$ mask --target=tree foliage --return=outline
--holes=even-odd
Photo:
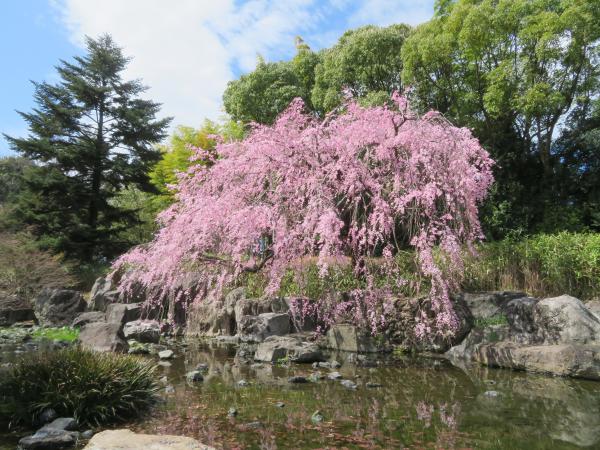
[[[28,124],[30,133],[26,138],[6,137],[14,149],[37,163],[24,173],[25,190],[20,194],[18,212],[24,223],[29,224],[44,244],[71,257],[89,260],[97,256],[113,256],[129,245],[116,239],[117,233],[136,219],[131,214],[116,207],[110,202],[116,191],[129,184],[137,185],[142,189],[151,189],[147,173],[161,155],[152,145],[163,138],[170,119],[156,120],[159,104],[138,97],[147,89],[138,81],[123,81],[121,76],[129,61],[108,35],[95,40],[87,38],[87,52],[85,56],[75,57],[73,62],[61,61],[57,68],[60,81],[55,84],[34,82],[36,107],[31,113],[20,113]]]
[[[393,255],[406,241],[417,250],[421,272],[431,280],[431,294],[438,316],[438,331],[451,332],[457,323],[448,295],[461,271],[461,243],[470,244],[481,236],[476,206],[485,196],[492,181],[490,159],[468,129],[454,127],[435,112],[419,117],[411,111],[403,98],[394,95],[394,107],[363,107],[355,102],[347,103],[344,115],[330,115],[322,121],[305,111],[303,102],[297,98],[272,126],[257,125],[244,141],[217,145],[218,159],[207,165],[194,165],[180,182],[177,203],[161,214],[162,228],[150,245],[137,247],[119,259],[113,267],[116,272],[126,268],[120,282],[121,289],[126,291],[141,283],[147,287],[151,300],[159,301],[191,272],[199,274],[201,284],[197,299],[207,301],[217,299],[225,287],[234,285],[245,271],[267,270],[270,291],[275,293],[290,263],[304,256],[318,256],[321,269],[326,272],[328,257],[350,256],[357,276],[371,279],[365,258],[382,254],[390,281],[397,276]],[[376,330],[385,325],[391,292],[378,290],[367,282],[369,287],[320,317],[326,324],[344,318]],[[448,271],[442,271],[433,256],[433,247],[439,245]],[[212,154],[199,148],[195,158],[204,159]],[[316,308],[324,313],[327,307],[314,298]]]
[[[303,87],[302,82],[295,73],[293,65],[289,62],[267,62],[259,56],[256,70],[241,76],[238,80],[230,81],[223,95],[223,102],[226,112],[235,120],[268,124],[272,123],[280,112],[282,112],[295,97],[309,98],[309,93]]]
[[[318,111],[325,112],[332,110],[343,102],[343,91],[349,92],[354,98],[362,98],[373,105],[388,99],[391,93],[395,91],[401,91],[403,87],[401,80],[402,64],[401,51],[404,41],[411,31],[410,26],[400,24],[383,28],[374,26],[367,26],[345,32],[334,46],[323,53],[322,61],[315,69],[315,80],[311,95],[311,99],[314,106]]]
[[[557,132],[576,104],[598,93],[598,55],[600,9],[596,2],[585,0],[459,0],[436,2],[436,17],[419,27],[406,41],[402,49],[404,82],[412,86],[412,95],[420,109],[435,108],[459,124],[471,127],[484,145],[491,150],[498,163],[497,175],[498,185],[487,215],[497,218],[499,226],[531,228],[543,220],[545,207],[557,208],[553,198],[563,159],[553,151]]]

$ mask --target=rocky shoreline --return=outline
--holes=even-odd
[[[483,366],[600,381],[600,302],[583,303],[578,299],[567,295],[539,300],[520,292],[463,293],[455,298],[460,321],[460,330],[453,338],[416,342],[408,329],[414,322],[414,312],[426,307],[425,299],[413,299],[398,306],[402,319],[383,336],[372,336],[349,324],[334,325],[324,336],[317,333],[310,321],[300,324],[293,321],[289,312],[289,298],[247,298],[244,289],[235,289],[219,303],[201,305],[189,311],[188,327],[175,327],[159,320],[149,318],[141,303],[121,303],[110,285],[103,280],[96,285],[103,288],[92,293],[93,302],[86,303],[79,292],[62,290],[43,290],[30,311],[23,311],[23,304],[18,304],[19,312],[14,314],[0,310],[6,326],[0,334],[0,345],[16,344],[17,352],[36,350],[39,345],[31,340],[32,331],[39,325],[60,326],[67,324],[80,329],[79,345],[96,351],[154,355],[161,365],[168,366],[173,356],[185,354],[188,344],[206,339],[221,344],[232,345],[236,347],[235,363],[250,366],[289,364],[312,364],[312,374],[291,376],[287,382],[293,384],[316,382],[324,378],[336,381],[349,390],[357,389],[356,380],[346,379],[335,370],[341,365],[333,357],[343,353],[343,363],[353,362],[366,367],[381,364],[389,352],[418,354],[447,360],[458,367]],[[53,444],[67,446],[92,437],[92,430],[79,433],[73,428],[72,419],[51,417],[36,433],[21,440],[22,449],[53,448]],[[199,366],[184,375],[189,384],[203,382],[207,367]],[[66,343],[54,342],[54,346],[61,347]],[[10,320],[26,317],[26,321]],[[13,300],[4,304],[17,305]]]

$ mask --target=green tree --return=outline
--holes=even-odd
[[[23,177],[24,171],[32,165],[31,161],[26,158],[18,157],[4,157],[0,159],[0,204],[6,204],[12,202],[21,190],[23,187]]]
[[[263,58],[259,57],[256,69],[234,81],[230,81],[223,95],[223,102],[226,112],[236,121],[270,124],[274,121],[278,114],[284,110],[294,98],[301,97],[308,100],[309,94],[304,89],[291,63],[282,61],[271,63],[265,62]]]
[[[485,146],[490,149],[498,164],[496,172],[498,187],[487,206],[486,220],[495,217],[497,229],[510,229],[521,223],[530,229],[542,220],[546,207],[555,208],[554,198],[562,160],[553,150],[558,130],[580,99],[595,95],[598,91],[598,65],[600,29],[600,9],[597,2],[588,0],[437,0],[435,18],[419,27],[406,41],[402,50],[404,83],[413,87],[412,94],[420,109],[436,108],[456,123],[471,127]]]
[[[206,150],[213,150],[216,144],[215,135],[226,141],[241,140],[244,135],[244,128],[241,123],[231,120],[226,121],[222,124],[206,119],[201,127],[197,129],[186,126],[179,126],[170,137],[168,144],[160,145],[161,159],[153,168],[149,174],[152,183],[161,194],[153,200],[156,210],[160,210],[169,205],[173,201],[174,187],[178,180],[177,175],[189,168],[192,163],[190,159],[194,147]]]
[[[403,69],[401,54],[403,43],[412,30],[408,25],[400,24],[383,28],[374,26],[367,26],[345,32],[336,45],[324,52],[321,63],[316,66],[315,80],[311,98],[314,106],[318,111],[325,112],[332,110],[342,102],[343,98],[342,90],[347,89],[354,97],[362,98],[369,104],[383,102],[395,90],[402,90],[401,74]]]
[[[95,257],[110,257],[122,251],[129,244],[118,239],[119,232],[136,219],[133,215],[112,205],[110,199],[124,186],[134,184],[144,191],[152,188],[147,175],[151,166],[160,158],[160,152],[152,145],[163,138],[170,119],[156,119],[161,105],[139,97],[146,89],[138,80],[124,81],[121,76],[129,61],[109,35],[104,35],[97,39],[86,38],[87,52],[85,56],[75,57],[73,62],[60,61],[57,69],[60,80],[57,84],[35,83],[34,99],[37,106],[31,113],[20,113],[28,124],[30,133],[27,138],[6,137],[16,151],[37,163],[24,174],[26,188],[19,197],[19,215],[25,223],[30,224],[43,245],[83,260],[91,260]]]

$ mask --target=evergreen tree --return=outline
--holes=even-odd
[[[154,163],[160,159],[160,152],[152,145],[164,138],[170,119],[156,119],[160,104],[138,97],[147,89],[139,80],[123,81],[122,74],[129,61],[109,35],[104,35],[96,39],[86,38],[87,54],[71,62],[61,61],[57,68],[60,80],[57,84],[35,83],[34,99],[37,106],[31,113],[19,113],[28,124],[30,133],[26,138],[6,137],[14,150],[36,163],[24,173],[25,188],[18,198],[18,215],[23,222],[31,226],[43,245],[72,257],[88,261],[97,257],[112,257],[128,246],[116,236],[136,219],[131,211],[122,210],[109,201],[123,186],[133,184],[143,190],[152,190],[147,174]]]

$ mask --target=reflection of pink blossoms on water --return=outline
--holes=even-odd
[[[275,294],[288,267],[304,256],[315,256],[323,275],[330,257],[346,256],[352,261],[356,275],[367,281],[365,291],[352,293],[342,304],[331,309],[334,315],[321,313],[327,306],[318,299],[312,299],[321,315],[352,321],[376,331],[387,325],[390,290],[375,290],[365,259],[382,254],[390,283],[399,283],[394,256],[397,242],[410,242],[417,252],[420,270],[431,282],[430,298],[436,317],[435,330],[427,330],[421,325],[416,329],[422,334],[434,332],[451,333],[458,324],[449,296],[462,270],[461,247],[482,237],[476,209],[492,182],[491,159],[468,129],[454,127],[439,114],[432,112],[420,117],[411,111],[405,99],[394,93],[394,107],[362,107],[350,99],[343,113],[329,115],[322,119],[306,113],[302,101],[297,98],[272,126],[255,125],[247,138],[240,142],[217,144],[217,158],[204,165],[196,165],[180,176],[176,203],[160,215],[161,228],[152,242],[134,249],[117,260],[113,268],[123,273],[119,288],[126,292],[134,291],[140,284],[146,287],[149,305],[157,305],[186,282],[186,276],[193,272],[198,283],[195,301],[212,301],[219,299],[224,291],[239,282],[244,272],[262,270],[268,277],[267,293]],[[198,148],[196,158],[207,159],[207,152]],[[448,270],[441,271],[440,260]],[[305,305],[300,306],[299,311],[308,311]]]
[[[425,427],[428,428],[431,424],[431,420],[433,415],[434,409],[434,405],[429,405],[423,401],[420,401],[416,406],[417,418],[420,420],[425,422]]]

